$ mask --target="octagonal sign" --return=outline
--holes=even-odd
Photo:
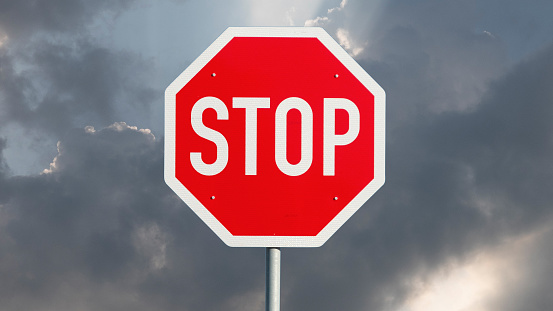
[[[385,120],[385,92],[322,28],[229,28],[166,89],[165,97],[165,181],[179,197],[229,246],[284,247],[315,247],[321,245],[384,184]]]

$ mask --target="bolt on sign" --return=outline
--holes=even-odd
[[[345,50],[321,28],[309,27],[257,27],[236,28],[230,27],[169,85],[165,94],[165,181],[178,196],[229,246],[248,247],[316,247],[321,245],[385,183],[385,92]]]

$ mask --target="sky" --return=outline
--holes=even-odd
[[[263,310],[265,290],[264,248],[229,248],[163,183],[164,89],[229,26],[322,26],[386,91],[386,184],[320,248],[282,248],[282,310],[477,311],[553,311],[553,155],[553,1],[447,0],[391,1],[329,0],[279,1],[259,0],[208,1],[84,0],[0,0],[0,310],[136,310]]]

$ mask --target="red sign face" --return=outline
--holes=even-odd
[[[168,87],[166,94],[166,124],[165,179],[169,186],[230,246],[295,247],[321,246],[384,182],[384,92],[356,62],[321,28],[230,28]]]

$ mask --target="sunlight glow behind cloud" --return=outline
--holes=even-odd
[[[487,297],[494,289],[496,285],[496,276],[489,271],[489,267],[488,259],[478,260],[456,268],[445,275],[439,275],[428,284],[419,284],[421,292],[407,302],[407,307],[401,311],[438,311],[443,310],[458,311],[470,309],[474,311],[479,310],[485,310],[480,307],[483,298]]]
[[[322,0],[311,0],[299,2],[290,0],[282,1],[255,0],[245,2],[250,12],[250,25],[261,26],[303,26],[303,22],[306,20],[314,17],[322,2]]]
[[[534,248],[541,238],[545,238],[551,227],[546,225],[545,229],[540,229],[533,232],[507,241],[498,247],[485,250],[475,255],[466,262],[454,264],[438,273],[428,281],[413,281],[414,294],[399,311],[440,311],[444,310],[455,311],[485,311],[490,310],[489,306],[493,299],[505,290],[505,284],[519,283],[522,279],[524,272],[521,268],[520,263],[525,261],[525,257],[531,248]]]
[[[1,29],[0,31],[0,47],[1,47],[8,41],[8,37],[6,33],[4,33]]]
[[[342,28],[338,28],[336,32],[336,35],[338,40],[340,44],[350,55],[355,56],[359,55],[364,49],[364,47],[352,41],[351,37],[349,33],[346,29]]]

